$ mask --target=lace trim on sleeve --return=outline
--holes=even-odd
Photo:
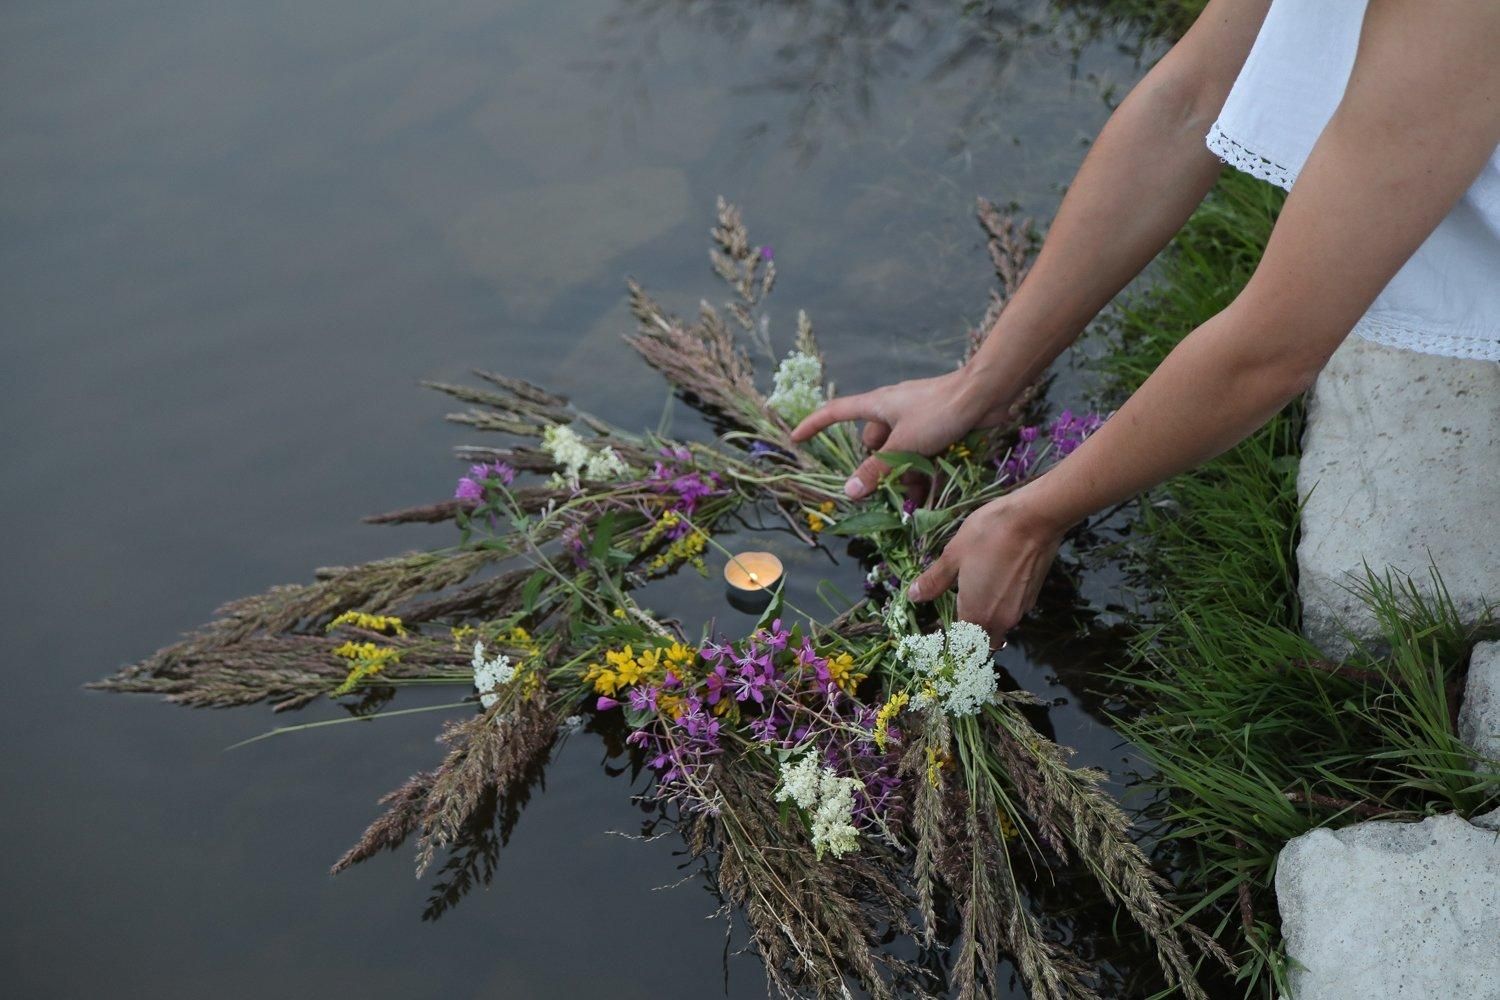
[[[1388,346],[1429,354],[1486,361],[1500,361],[1500,330],[1494,336],[1475,336],[1435,329],[1429,329],[1384,317],[1367,314],[1356,323],[1351,332],[1365,339]]]
[[[1296,172],[1252,150],[1224,133],[1219,123],[1215,122],[1211,127],[1205,139],[1207,147],[1224,161],[1237,169],[1289,191],[1296,178]]]

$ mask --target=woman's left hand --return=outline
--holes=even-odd
[[[907,595],[917,603],[934,600],[956,583],[958,587],[957,619],[981,625],[990,634],[992,647],[999,648],[1007,633],[1034,604],[1066,529],[1031,510],[1024,490],[997,499],[971,513],[939,557],[912,585]]]

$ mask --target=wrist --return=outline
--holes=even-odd
[[[1028,530],[1037,534],[1060,537],[1088,516],[1088,511],[1078,512],[1068,503],[1065,491],[1057,488],[1066,484],[1056,476],[1057,467],[1042,475],[1005,496],[1002,500],[1012,507],[1014,515],[1023,522]]]
[[[958,370],[958,383],[953,402],[971,418],[972,423],[976,426],[986,423],[986,418],[993,418],[1004,411],[1019,394],[1023,387],[1012,385],[1013,377],[1009,376],[1003,365],[990,359],[984,351],[979,351]]]

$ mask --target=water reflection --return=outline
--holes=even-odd
[[[480,364],[555,385],[625,427],[655,426],[664,405],[658,381],[621,348],[621,280],[628,268],[688,312],[710,286],[700,238],[716,193],[735,196],[782,266],[778,336],[795,306],[809,309],[840,383],[850,389],[949,366],[992,281],[971,213],[976,193],[1018,202],[1043,219],[1107,110],[1104,98],[1140,66],[1112,34],[1080,47],[1046,4],[973,5],[868,3],[637,4],[603,0],[207,4],[18,1],[0,6],[0,320],[7,332],[0,410],[8,430],[0,514],[11,526],[3,585],[12,671],[0,714],[8,739],[10,849],[16,858],[68,857],[65,867],[16,863],[0,873],[6,927],[0,958],[17,995],[453,995],[665,997],[763,996],[765,979],[752,958],[732,954],[724,983],[723,933],[695,883],[674,894],[649,891],[682,876],[670,840],[625,845],[601,832],[642,823],[629,758],[606,757],[587,733],[559,749],[519,820],[502,804],[435,891],[411,878],[409,856],[384,856],[331,881],[321,877],[384,791],[435,755],[430,714],[317,730],[225,754],[222,748],[277,723],[256,710],[210,713],[79,693],[79,686],[204,620],[222,600],[448,537],[441,528],[369,529],[361,514],[433,500],[454,478],[441,406],[411,383]],[[1017,682],[1072,700],[1049,716],[1061,739],[1092,722],[1076,708],[1094,650],[1032,649],[1023,631]],[[578,947],[572,927],[643,925],[674,944],[675,978],[622,978],[614,954]],[[787,563],[798,580],[830,575],[824,554]],[[658,606],[688,609],[693,580],[664,586]],[[171,964],[145,962],[171,941]]]

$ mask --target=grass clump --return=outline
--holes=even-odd
[[[1271,998],[1288,991],[1273,890],[1274,862],[1286,841],[1315,827],[1378,817],[1410,819],[1448,810],[1467,816],[1492,808],[1500,797],[1500,768],[1474,768],[1454,726],[1457,694],[1478,629],[1463,624],[1435,572],[1428,589],[1402,577],[1371,571],[1360,590],[1381,624],[1381,641],[1335,664],[1300,635],[1294,556],[1299,512],[1296,475],[1304,408],[1297,400],[1240,445],[1202,467],[1172,479],[1139,506],[1134,563],[1155,606],[1134,642],[1132,666],[1121,675],[1142,713],[1118,723],[1154,767],[1159,846],[1183,875],[1181,888],[1196,899],[1188,912],[1215,917],[1221,941],[1237,956],[1244,995]],[[1165,254],[1154,286],[1130,299],[1110,320],[1117,347],[1103,362],[1113,392],[1133,392],[1184,335],[1229,304],[1255,268],[1282,201],[1281,191],[1238,173],[1226,175]]]

